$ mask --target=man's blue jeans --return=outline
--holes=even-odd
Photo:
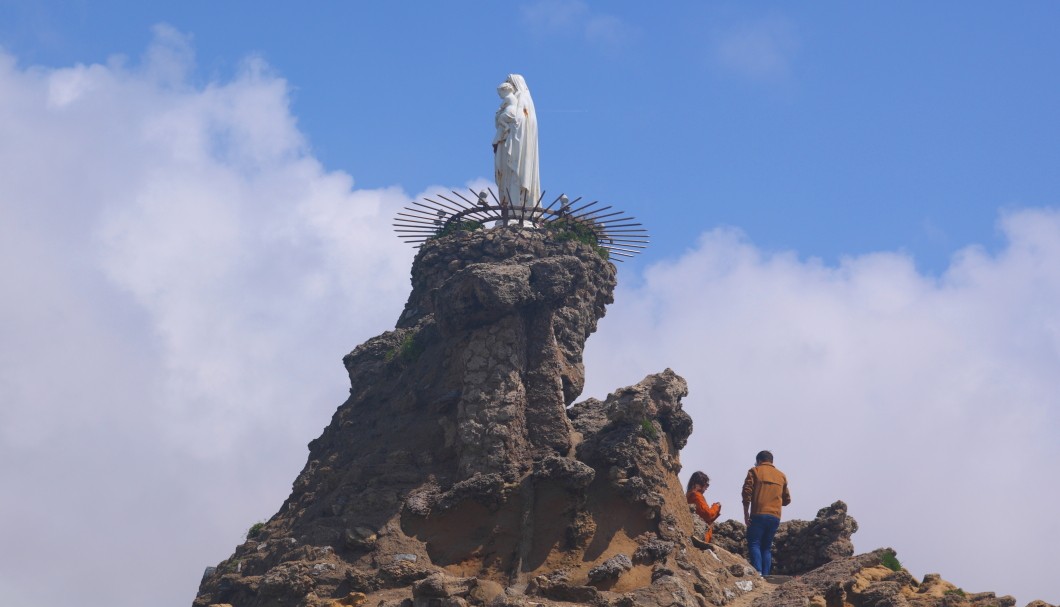
[[[780,522],[780,518],[770,515],[761,514],[752,516],[747,531],[747,539],[751,564],[761,575],[769,575],[771,567],[771,553],[772,543]]]

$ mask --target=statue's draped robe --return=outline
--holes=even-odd
[[[497,133],[493,142],[499,145],[495,156],[496,180],[501,200],[506,202],[511,201],[513,207],[531,209],[536,206],[541,196],[538,154],[538,132],[535,107],[525,80],[519,74],[511,74],[507,80],[514,87],[514,93],[504,100],[496,116]]]

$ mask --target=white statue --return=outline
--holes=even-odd
[[[536,114],[534,104],[524,78],[517,74],[511,74],[497,89],[502,102],[496,114],[496,134],[493,140],[493,147],[495,154],[495,179],[499,190],[498,197],[502,204],[514,209],[513,215],[522,222],[523,218],[533,221],[533,211],[537,206],[541,194],[538,157],[538,134]]]

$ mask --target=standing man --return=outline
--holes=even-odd
[[[769,575],[771,567],[771,549],[774,536],[779,526],[782,507],[789,505],[791,500],[786,476],[773,466],[773,454],[769,451],[760,451],[756,457],[756,465],[748,471],[743,487],[742,496],[745,523],[747,527],[747,538],[751,564],[763,575]]]

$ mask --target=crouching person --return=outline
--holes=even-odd
[[[707,525],[707,530],[703,539],[705,543],[711,543],[714,523],[720,515],[721,505],[716,502],[708,507],[704,494],[710,483],[709,477],[703,471],[697,471],[692,474],[687,486],[686,498],[687,502],[695,507],[695,512]]]

